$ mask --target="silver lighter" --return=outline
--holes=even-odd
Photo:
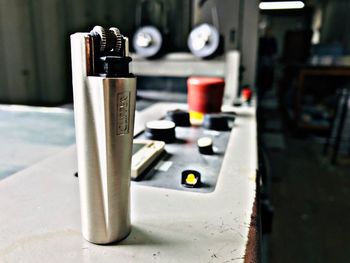
[[[136,92],[136,79],[129,71],[129,64],[131,60],[128,54],[128,39],[120,34],[117,28],[105,29],[96,25],[90,33],[76,33],[71,36],[71,46],[74,104],[76,136],[82,224],[82,233],[85,239],[95,244],[105,244],[120,240],[126,237],[130,231],[130,178]]]

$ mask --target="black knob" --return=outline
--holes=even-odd
[[[214,153],[213,150],[213,140],[211,138],[207,137],[202,137],[198,139],[197,142],[198,149],[201,154],[210,155]]]
[[[174,122],[167,120],[154,120],[156,121],[151,121],[147,122],[145,132],[146,137],[152,140],[159,140],[168,143],[174,142],[176,138],[175,133],[175,126],[176,126]]]
[[[166,118],[169,120],[173,121],[176,125],[177,126],[183,127],[187,127],[191,126],[190,121],[190,116],[188,112],[186,111],[179,110],[176,110],[172,111],[168,111],[166,115]]]
[[[213,130],[224,131],[229,130],[228,120],[227,116],[224,116],[220,114],[207,114],[204,116],[203,127],[205,128]]]

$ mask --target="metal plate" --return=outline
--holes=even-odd
[[[176,127],[176,132],[177,142],[165,145],[165,151],[166,153],[151,166],[144,174],[139,177],[139,180],[132,183],[150,186],[188,191],[207,193],[214,191],[223,159],[230,135],[230,131],[217,131],[209,130],[199,127]],[[195,170],[201,173],[202,186],[199,188],[187,188],[181,185],[181,172],[184,170]],[[197,146],[197,139],[204,136],[212,138],[214,147],[214,155],[203,155],[199,153]],[[143,133],[136,138],[146,138]]]

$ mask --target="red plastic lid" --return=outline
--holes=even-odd
[[[216,85],[225,84],[225,82],[223,78],[213,77],[189,77],[187,81],[187,84],[190,85]]]

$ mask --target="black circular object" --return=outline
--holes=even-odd
[[[133,38],[133,46],[134,48],[136,53],[143,57],[148,58],[154,57],[158,55],[161,51],[163,43],[163,38],[161,33],[156,27],[152,26],[143,26],[145,27],[140,27],[136,32]]]
[[[227,117],[220,114],[206,114],[204,117],[203,123],[203,127],[209,129],[213,130],[224,131],[229,130],[228,119]]]
[[[204,23],[192,29],[189,35],[187,43],[190,50],[192,54],[198,57],[205,58],[212,56],[216,52],[218,51],[220,44],[220,36],[219,32],[216,27],[212,25]]]
[[[242,101],[239,99],[234,99],[233,104],[233,106],[238,107],[242,106]]]
[[[173,111],[168,111],[166,115],[166,118],[169,120],[173,121],[176,125],[177,126],[183,127],[187,127],[191,126],[190,121],[190,117],[189,112],[180,110],[175,110]]]
[[[175,133],[175,128],[176,126],[174,122],[167,120],[157,120],[153,121],[150,121],[146,123],[146,127],[145,132],[146,137],[152,140],[159,140],[168,143],[174,142],[176,138]]]
[[[202,137],[198,139],[197,142],[198,149],[201,154],[210,155],[214,153],[213,150],[213,140],[209,137]]]

